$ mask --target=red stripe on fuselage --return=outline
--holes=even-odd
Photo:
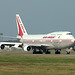
[[[22,39],[23,43],[53,43],[51,42],[56,43],[54,42],[58,43],[62,43],[73,42],[71,38],[71,40],[62,40],[64,39],[56,40],[49,40],[45,39],[47,40],[43,39],[45,40],[41,39],[35,39],[37,40],[33,39],[23,39],[23,41]]]

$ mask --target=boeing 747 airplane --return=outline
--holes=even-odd
[[[25,50],[23,51],[31,51],[32,49],[34,55],[35,54],[42,54],[44,52],[46,54],[50,54],[51,52],[51,50],[55,50],[55,54],[60,54],[60,51],[67,48],[69,49],[72,48],[70,49],[75,50],[74,48],[75,44],[75,40],[74,37],[71,32],[67,31],[62,31],[49,33],[47,34],[43,34],[29,35],[26,30],[23,24],[19,15],[20,14],[16,14],[16,19],[18,31],[18,36],[16,37],[9,37],[7,36],[5,37],[17,39],[22,43],[20,46],[21,47]],[[70,54],[69,50],[68,52],[67,50],[67,54]]]
[[[23,24],[19,15],[19,14],[16,15],[16,19],[18,30],[18,34],[17,39],[18,37],[21,43],[22,41],[22,47],[24,50],[25,51],[29,51],[33,50],[33,54],[37,54],[38,53],[42,54],[44,51],[46,54],[50,54],[50,50],[55,50],[55,54],[60,54],[60,51],[66,48],[70,48],[74,49],[75,41],[75,40],[71,32],[67,31],[54,32],[46,34],[42,34],[38,35],[40,34],[36,35],[28,35],[28,34]],[[67,52],[68,55],[70,52]]]

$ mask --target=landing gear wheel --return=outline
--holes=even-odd
[[[43,54],[43,52],[41,51],[39,51],[38,54]]]
[[[51,54],[51,52],[47,50],[45,53],[46,54]]]
[[[43,54],[43,52],[41,51],[33,51],[33,54]]]
[[[56,54],[60,54],[60,51],[57,50],[55,53]]]
[[[36,54],[36,51],[33,51],[33,54]]]

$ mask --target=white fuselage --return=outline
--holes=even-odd
[[[23,43],[33,46],[34,45],[39,45],[37,46],[41,45],[39,46],[45,46],[43,45],[48,46],[45,48],[50,49],[62,49],[67,48],[73,46],[74,42],[74,38],[71,32],[66,32],[68,31],[64,32],[55,32],[47,34],[37,35],[23,35],[22,39],[20,41]]]

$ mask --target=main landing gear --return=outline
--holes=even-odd
[[[33,51],[33,54],[43,54],[43,52],[41,51]]]
[[[60,54],[60,50],[55,50],[55,54]]]
[[[43,54],[43,52],[46,54],[51,54],[51,53],[48,49],[46,50],[42,50],[34,48],[33,50],[33,54]],[[55,50],[55,54],[61,54],[60,50],[61,51],[61,49],[59,50]],[[67,54],[69,54],[68,51]]]
[[[33,49],[33,54],[43,54],[43,53],[47,54],[51,54],[52,53],[48,50],[44,50],[36,49],[37,48]],[[61,54],[60,50],[61,52],[61,49],[57,50],[56,48],[55,50],[55,54]],[[67,54],[70,54],[70,51],[66,51]]]
[[[43,54],[42,50],[39,49],[39,50],[35,48],[33,50],[33,54]]]
[[[41,49],[38,50],[34,49],[33,52],[33,54],[43,54],[43,52],[46,54],[50,54],[52,53],[48,50],[39,50]]]
[[[48,50],[46,50],[45,54],[50,54],[52,53]]]

